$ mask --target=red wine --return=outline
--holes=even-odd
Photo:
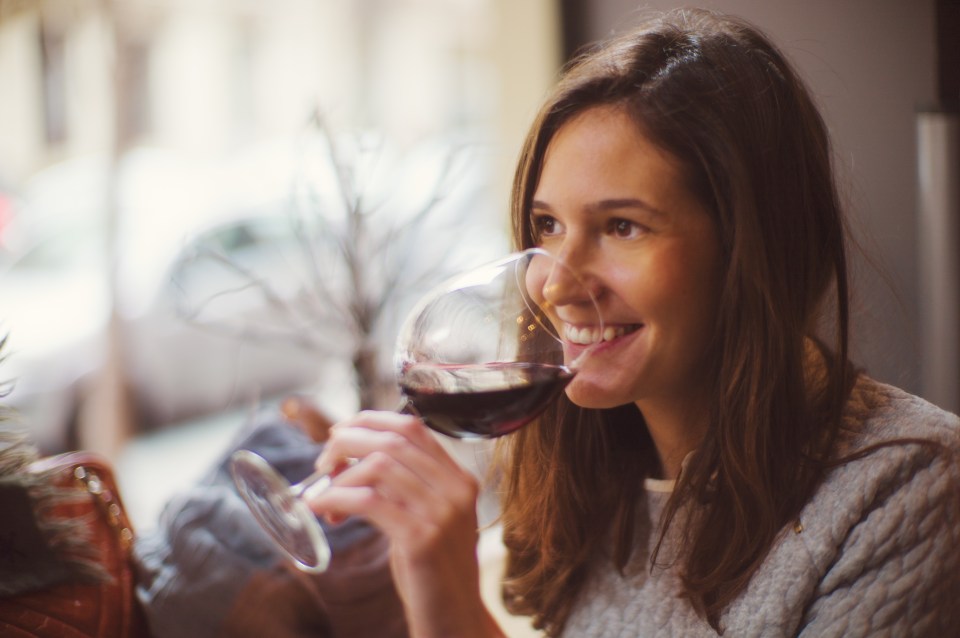
[[[405,370],[400,381],[401,388],[411,407],[432,429],[455,438],[492,438],[513,432],[538,416],[572,379],[574,373],[565,366],[529,363],[498,363],[482,365],[455,365],[415,364]]]

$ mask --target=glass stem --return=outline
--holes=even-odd
[[[328,472],[315,471],[303,480],[291,486],[291,491],[294,496],[299,498],[304,495],[306,491],[312,488],[318,491],[322,491],[328,488],[333,479]]]

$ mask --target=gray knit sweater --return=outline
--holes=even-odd
[[[960,451],[960,419],[899,390],[862,377],[855,388],[844,421],[849,431],[840,454],[894,438],[925,438],[944,444],[946,450],[911,443],[884,448],[834,469],[802,511],[799,523],[786,526],[744,592],[726,609],[720,620],[725,635],[737,638],[755,636],[889,636],[960,637],[960,471],[956,457]],[[657,540],[656,526],[672,485],[664,481],[646,481],[647,516],[639,531],[642,539],[624,575],[612,567],[609,555],[600,556],[565,628],[564,637],[627,638],[637,636],[715,637],[716,633],[679,594],[680,588],[676,566],[650,567],[649,556]],[[669,531],[660,558],[672,556],[677,547]]]

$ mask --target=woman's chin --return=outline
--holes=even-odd
[[[617,407],[627,402],[621,396],[615,396],[605,388],[592,384],[575,376],[573,381],[566,387],[565,392],[568,399],[577,406],[588,409],[607,409]]]

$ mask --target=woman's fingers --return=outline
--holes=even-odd
[[[444,518],[450,514],[445,509],[449,503],[456,507],[474,507],[476,501],[478,488],[474,477],[460,469],[453,475],[442,465],[423,453],[415,450],[375,450],[340,474],[334,484],[338,488],[370,488],[376,491],[381,497],[394,503],[416,516],[426,516]]]
[[[319,509],[332,512],[338,517],[361,516],[382,531],[407,552],[418,555],[435,548],[444,534],[456,531],[456,535],[468,534],[475,543],[476,527],[475,517],[470,512],[454,507],[452,503],[438,499],[430,501],[412,501],[404,497],[398,498],[394,495],[387,495],[371,486],[343,487],[336,486],[317,497],[311,504]],[[418,506],[429,503],[426,507]]]
[[[451,467],[459,469],[459,465],[450,458],[432,433],[418,417],[392,412],[386,412],[364,411],[347,420],[339,422],[331,428],[331,435],[360,428],[367,430],[392,433],[403,437],[408,443],[412,444]]]
[[[310,494],[309,503],[314,510],[335,520],[344,515],[361,515],[379,525],[400,525],[400,518],[417,519],[426,524],[444,526],[467,510],[473,517],[478,490],[476,479],[453,460],[417,418],[391,413],[364,413],[334,427],[324,452],[316,465],[325,472],[343,466],[343,458],[356,460],[337,474],[331,487],[320,494]]]
[[[324,472],[335,472],[345,459],[362,459],[374,452],[383,452],[417,469],[429,473],[421,478],[429,482],[441,479],[449,472],[465,473],[461,466],[452,459],[440,444],[418,418],[389,412],[364,412],[351,419],[337,424],[331,430],[331,436],[316,463],[317,469]]]

